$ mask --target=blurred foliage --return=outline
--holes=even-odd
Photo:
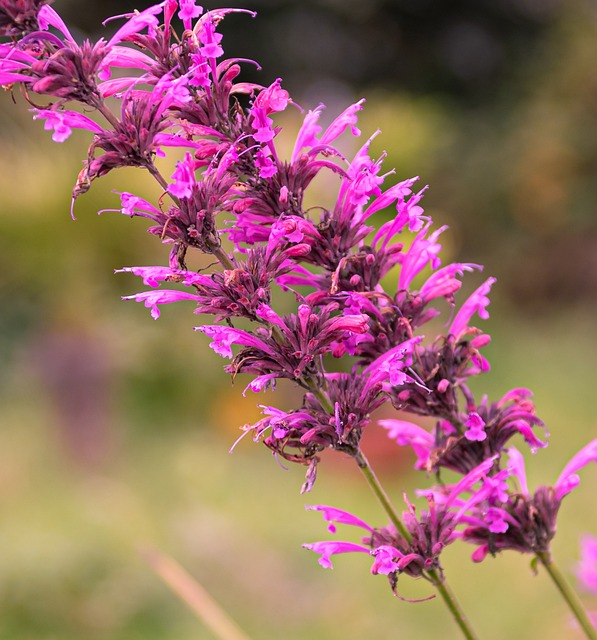
[[[142,306],[118,299],[143,288],[136,279],[112,271],[125,265],[164,263],[168,249],[143,232],[143,222],[100,210],[119,206],[113,190],[160,196],[140,170],[121,171],[103,178],[76,204],[76,223],[69,218],[70,193],[89,142],[81,131],[63,145],[53,144],[39,122],[32,123],[23,99],[0,94],[0,403],[0,544],[0,637],[10,640],[121,640],[212,637],[153,575],[136,551],[147,544],[172,554],[197,577],[254,638],[374,638],[460,637],[439,602],[411,605],[392,598],[384,578],[369,576],[367,558],[338,558],[335,572],[324,572],[299,544],[327,536],[319,516],[302,510],[305,503],[330,503],[380,524],[380,512],[347,461],[326,457],[313,496],[298,496],[303,469],[281,470],[264,449],[244,440],[230,457],[226,452],[238,435],[238,426],[258,418],[257,402],[293,406],[297,394],[283,385],[278,397],[242,397],[243,379],[232,387],[219,359],[190,327],[200,322],[183,303],[165,309],[157,323]],[[546,0],[442,3],[438,0],[360,3],[344,0],[277,2],[226,3],[259,10],[258,19],[231,15],[222,27],[227,54],[258,59],[265,71],[248,76],[266,84],[281,75],[299,104],[308,108],[325,101],[328,120],[354,98],[368,96],[360,124],[365,137],[382,128],[373,144],[377,154],[387,149],[386,168],[396,167],[396,180],[415,175],[431,185],[423,203],[438,225],[446,224],[444,260],[476,261],[498,276],[487,329],[495,341],[486,350],[494,370],[475,387],[494,398],[517,385],[535,389],[538,409],[552,431],[551,447],[530,459],[530,483],[552,483],[569,457],[596,433],[593,364],[597,358],[594,317],[597,276],[596,183],[597,151],[595,51],[597,15],[590,2]],[[511,555],[472,566],[469,548],[455,546],[446,553],[447,570],[454,588],[483,637],[561,638],[570,631],[566,610],[544,575],[533,577],[526,558]],[[597,515],[591,493],[595,470],[587,469],[583,486],[565,502],[554,554],[564,569],[572,569],[580,530],[597,531]],[[409,472],[413,461],[372,427],[365,443],[396,501],[424,479]],[[143,4],[120,1],[87,2],[56,0],[55,7],[84,33],[93,31],[100,18]],[[399,591],[410,599],[429,595],[426,584],[403,582]],[[323,176],[316,187],[324,199],[337,185]],[[284,126],[297,128],[299,115],[290,113]]]
[[[373,148],[388,151],[387,167],[398,167],[398,176],[420,175],[423,183],[432,185],[426,199],[427,209],[450,225],[458,239],[454,257],[482,262],[499,278],[503,292],[528,312],[542,311],[550,304],[581,304],[597,295],[597,109],[597,80],[594,72],[597,11],[590,0],[455,0],[375,0],[365,3],[354,0],[258,0],[226,3],[258,11],[256,20],[240,14],[226,18],[226,55],[257,60],[265,71],[245,65],[244,78],[267,85],[278,75],[300,105],[308,109],[324,101],[330,118],[351,101],[364,95],[369,99],[362,121],[365,135],[384,129]],[[95,2],[81,15],[78,0],[64,0],[59,7],[82,32],[99,34],[97,26],[106,16],[152,4],[127,0]],[[218,6],[208,1],[206,8]]]

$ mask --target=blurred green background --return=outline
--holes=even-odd
[[[294,406],[291,390],[274,397],[242,397],[243,380],[233,386],[204,338],[191,330],[198,320],[188,304],[173,305],[155,323],[141,305],[122,302],[119,297],[143,289],[136,279],[112,271],[123,266],[165,263],[168,249],[144,232],[144,222],[96,210],[118,206],[117,189],[155,197],[159,194],[139,170],[120,171],[101,179],[76,205],[76,223],[69,218],[70,193],[89,141],[81,131],[63,145],[54,144],[39,122],[31,122],[23,99],[0,95],[0,422],[0,638],[24,640],[182,640],[214,637],[152,573],[139,551],[150,546],[177,558],[255,639],[460,638],[441,602],[409,604],[393,598],[384,578],[371,576],[367,557],[339,557],[333,571],[324,571],[300,543],[329,537],[318,514],[304,512],[304,504],[328,503],[351,511],[377,525],[386,521],[348,460],[326,455],[313,494],[300,497],[303,469],[282,470],[264,448],[245,440],[229,455],[240,425],[258,418],[257,402]],[[552,432],[549,449],[528,458],[531,485],[553,483],[570,456],[597,433],[595,397],[597,258],[597,74],[597,12],[591,2],[546,0],[483,2],[259,2],[242,4],[259,10],[259,18],[228,17],[222,28],[227,54],[259,59],[265,70],[253,78],[267,84],[280,75],[298,103],[309,108],[324,100],[329,117],[363,94],[368,100],[360,122],[365,136],[380,128],[374,149],[388,151],[387,168],[396,167],[399,180],[416,174],[431,185],[423,203],[438,225],[450,225],[444,236],[444,261],[479,261],[497,278],[486,328],[494,340],[486,350],[493,368],[474,388],[495,399],[514,386],[534,389],[538,411]],[[532,575],[528,558],[512,554],[474,566],[469,559],[472,547],[454,544],[444,555],[448,578],[482,638],[557,639],[579,635],[546,575]],[[561,567],[572,576],[581,531],[597,532],[594,466],[563,506],[554,551]],[[364,444],[398,505],[403,491],[426,484],[425,477],[411,473],[412,457],[391,445],[373,425]],[[139,3],[58,1],[53,6],[84,34],[109,15]],[[430,595],[427,585],[401,580],[399,592],[410,599]],[[481,276],[471,276],[460,299],[480,282]],[[585,595],[586,602],[597,610],[597,596]],[[298,116],[289,116],[287,127],[297,127]],[[337,536],[357,539],[350,529]]]

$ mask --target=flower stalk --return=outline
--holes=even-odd
[[[433,583],[448,609],[462,632],[463,636],[468,640],[479,640],[476,634],[462,608],[448,584],[446,580],[438,576],[436,570],[428,571],[429,578]]]
[[[571,611],[579,626],[588,640],[597,640],[597,630],[593,625],[578,595],[568,582],[549,554],[545,552],[541,552],[536,555],[537,559],[541,562],[559,592]]]
[[[436,589],[453,618],[467,640],[477,640],[477,636],[466,615],[444,576],[435,569],[426,571],[426,576]],[[356,461],[367,482],[384,510],[400,534],[407,542],[411,542],[411,536],[398,515],[381,483],[378,479],[371,465],[363,453],[359,451]]]
[[[402,537],[409,543],[411,539],[410,534],[402,522],[396,510],[393,506],[390,499],[374,471],[368,460],[362,451],[359,451],[355,459],[356,462],[367,482],[385,512]]]

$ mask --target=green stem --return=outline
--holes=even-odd
[[[213,255],[217,258],[221,265],[227,270],[233,270],[235,267],[228,255],[221,247],[216,247],[213,251]]]
[[[445,579],[438,575],[436,570],[427,571],[429,577],[436,588],[460,629],[467,640],[477,640],[477,636],[471,626],[462,608]]]
[[[399,517],[388,496],[364,454],[360,450],[355,458],[360,469],[380,503],[399,533],[407,542],[411,541],[412,537]],[[477,637],[457,599],[442,575],[436,570],[430,570],[425,573],[435,587],[467,640],[477,640]]]
[[[578,596],[554,563],[546,552],[536,554],[538,559],[543,565],[557,588],[569,607],[579,624],[584,633],[589,640],[597,640],[597,630],[592,624]]]
[[[178,207],[180,204],[179,199],[171,195],[168,191],[168,184],[157,168],[154,164],[148,164],[147,168],[149,172],[154,178],[165,192],[168,192],[168,196],[169,195]]]
[[[115,131],[118,128],[120,123],[118,119],[100,98],[96,106],[98,110],[110,124]]]
[[[321,388],[317,387],[315,383],[310,384],[308,383],[309,388],[311,392],[318,400],[322,408],[331,415],[334,415],[334,408],[330,401]]]
[[[361,450],[359,451],[355,459],[359,468],[363,474],[369,485],[392,523],[396,528],[400,534],[407,542],[411,542],[411,536],[403,523],[380,482],[374,472],[369,462]]]

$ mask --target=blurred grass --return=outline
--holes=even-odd
[[[188,611],[159,582],[137,554],[146,543],[173,555],[202,582],[253,638],[264,638],[431,637],[440,632],[444,638],[459,638],[440,603],[407,604],[392,598],[384,578],[368,575],[369,561],[363,557],[339,557],[332,572],[319,569],[315,555],[301,549],[299,544],[328,536],[318,515],[302,510],[305,503],[328,503],[351,510],[373,523],[385,520],[348,462],[326,460],[312,496],[299,496],[301,469],[281,470],[264,449],[244,441],[231,456],[226,451],[232,439],[217,434],[217,424],[190,422],[173,408],[170,417],[146,418],[141,425],[123,424],[118,454],[102,471],[85,471],[66,464],[46,412],[23,397],[14,396],[3,412],[7,422],[0,433],[1,507],[0,598],[3,604],[0,638],[210,638]],[[566,611],[545,576],[532,577],[528,559],[513,554],[472,566],[469,547],[455,545],[446,552],[446,571],[454,588],[484,638],[517,637],[560,638],[569,631]],[[531,459],[530,481],[553,482],[568,456],[594,433],[594,414],[581,401],[590,390],[584,362],[567,365],[569,383],[565,386],[556,371],[583,334],[581,325],[563,341],[558,323],[543,330],[543,340],[555,344],[549,354],[533,349],[535,363],[525,365],[514,341],[502,340],[492,384],[497,392],[535,377],[539,409],[552,428],[551,448]],[[597,529],[591,486],[595,469],[583,472],[583,484],[564,504],[555,551],[560,563],[569,570],[577,555],[577,531]],[[381,472],[398,504],[403,487],[410,491],[422,479],[402,470],[385,466]],[[422,597],[430,592],[426,584],[403,581],[399,590],[406,597]],[[515,323],[506,334],[528,337],[534,328]],[[547,358],[557,365],[552,368],[541,368]]]

